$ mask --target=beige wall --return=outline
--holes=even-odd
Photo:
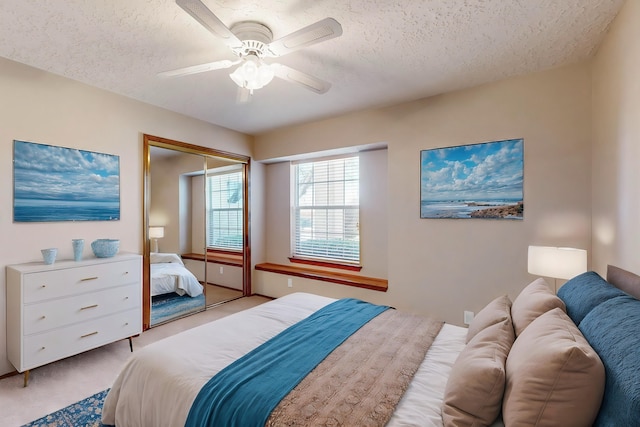
[[[348,146],[384,142],[388,144],[387,174],[388,198],[387,222],[389,291],[385,293],[296,279],[292,288],[287,288],[285,276],[257,271],[254,289],[267,295],[277,296],[293,291],[307,290],[331,296],[355,296],[438,317],[452,323],[462,324],[463,310],[478,311],[495,296],[507,293],[513,297],[534,278],[527,273],[527,248],[529,244],[570,246],[589,249],[591,224],[590,209],[590,133],[591,77],[588,63],[522,77],[392,107],[361,112],[275,131],[255,137],[254,159],[263,160]],[[524,221],[419,219],[419,157],[422,149],[484,142],[512,138],[525,138],[525,217]],[[279,165],[268,165],[266,177],[267,257],[274,262],[284,262],[281,257],[273,259],[273,253],[283,253],[283,243],[288,237],[271,238],[271,230],[288,233],[288,216],[277,214],[286,196],[274,193],[287,187],[288,172]]]
[[[256,282],[257,273],[254,267],[256,263],[263,262],[266,258],[266,240],[265,235],[267,227],[266,216],[265,165],[252,161],[250,164],[251,178],[248,192],[250,201],[249,212],[249,240],[251,264],[251,281],[252,285]]]
[[[109,237],[121,239],[121,251],[142,253],[142,134],[146,133],[245,155],[251,155],[251,137],[103,91],[4,59],[0,59],[0,115],[2,122],[0,130],[0,234],[2,241],[0,248],[0,266],[4,272],[4,265],[41,260],[40,248],[59,247],[59,258],[71,259],[72,255],[71,238],[83,238],[89,243],[97,238]],[[108,153],[120,156],[121,180],[121,220],[113,222],[57,223],[13,223],[12,208],[12,164],[14,139]],[[14,370],[6,359],[5,334],[5,273],[0,275],[0,375]],[[91,254],[88,243],[85,247],[85,256]]]
[[[607,37],[597,53],[593,66],[593,165],[592,194],[593,226],[592,256],[594,268],[605,275],[607,264],[613,264],[640,274],[640,55],[638,41],[640,37],[640,1],[628,0],[614,22]]]
[[[189,259],[184,259],[184,263],[187,269],[193,273],[199,281],[204,282],[207,277],[206,283],[213,284],[239,290],[243,290],[243,271],[242,267],[227,265],[211,262],[207,262],[205,271],[205,265],[204,261],[201,261]]]
[[[204,197],[204,190],[201,184],[194,192],[191,177],[185,174],[204,171],[204,157],[195,154],[175,152],[169,157],[152,156],[150,170],[149,226],[164,226],[164,238],[158,240],[159,251],[181,254],[192,252],[192,240],[199,235],[199,242],[203,241],[205,232],[204,221],[197,221],[198,217],[194,216],[193,201],[196,197],[201,201]],[[202,201],[199,206],[204,206]],[[202,211],[199,218],[203,217]],[[202,253],[202,249],[198,252]]]

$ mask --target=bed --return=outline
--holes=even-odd
[[[335,354],[361,351],[353,342],[356,335],[388,312],[416,318],[393,309],[384,311],[336,347],[273,408],[265,423],[239,423],[238,419],[263,402],[273,391],[260,395],[263,385],[276,380],[277,374],[251,388],[245,403],[221,404],[225,422],[210,422],[216,418],[193,419],[205,395],[227,397],[227,389],[204,392],[213,383],[290,331],[344,301],[303,293],[295,293],[164,339],[135,352],[116,379],[105,400],[102,419],[104,424],[122,427],[202,425],[376,425],[399,426],[530,425],[633,425],[640,417],[640,362],[633,357],[620,366],[616,361],[620,354],[637,353],[640,337],[640,301],[610,284],[591,271],[568,281],[556,296],[541,278],[525,287],[513,301],[506,295],[497,297],[478,313],[468,329],[448,324],[429,323],[424,329],[433,330],[432,341],[414,367],[401,367],[402,375],[408,378],[404,386],[384,386],[380,404],[373,406],[370,419],[350,418],[366,399],[359,394],[365,387],[363,378],[378,378],[369,371],[352,385],[327,381],[342,381],[341,363],[328,364]],[[603,323],[600,317],[609,315],[612,309],[603,305],[620,304],[628,306],[623,312],[635,320],[622,322],[635,327],[635,331],[623,330],[624,341],[616,334],[618,319]],[[327,402],[312,390],[318,378],[325,380],[320,395],[347,391],[341,403]],[[296,357],[286,356],[287,369],[296,371]],[[278,359],[279,343],[262,364]],[[331,418],[320,418],[316,413],[326,406]],[[611,339],[616,341],[616,354],[611,355]],[[386,399],[396,393],[398,401],[388,403]],[[377,335],[378,325],[366,335]]]
[[[203,293],[203,287],[198,280],[185,266],[180,256],[172,253],[150,253],[150,260],[151,292],[151,297],[171,293],[175,293],[181,296],[185,294],[195,298]]]

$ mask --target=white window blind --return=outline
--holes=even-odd
[[[297,257],[354,263],[360,262],[359,227],[359,158],[355,156],[340,158],[335,158],[295,164],[293,168],[294,181],[293,204],[294,216],[293,229],[293,254]]]
[[[207,175],[208,186],[207,215],[207,247],[222,250],[242,250],[243,236],[243,180],[242,171],[230,172]]]

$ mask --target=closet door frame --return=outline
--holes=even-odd
[[[150,147],[158,147],[166,149],[195,154],[210,158],[218,158],[243,164],[244,177],[243,182],[243,246],[242,253],[243,261],[242,274],[243,282],[242,287],[244,296],[252,295],[251,278],[250,224],[250,157],[233,153],[151,135],[143,134],[143,193],[142,197],[143,211],[142,226],[143,240],[143,331],[150,328],[150,319],[151,295],[150,288],[150,261],[151,241],[149,235],[150,185],[150,172],[151,166]],[[207,250],[204,255],[205,271],[207,263]]]

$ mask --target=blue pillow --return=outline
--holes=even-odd
[[[601,276],[594,272],[590,271],[579,275],[566,282],[559,290],[557,295],[562,299],[566,306],[566,312],[576,325],[579,325],[585,316],[594,308],[603,302],[615,297],[627,295],[622,291],[605,281]]]
[[[637,426],[640,420],[640,301],[630,296],[626,295],[608,300],[596,307],[584,318],[579,327],[585,337],[600,357],[604,365],[606,375],[605,392],[595,426]]]

